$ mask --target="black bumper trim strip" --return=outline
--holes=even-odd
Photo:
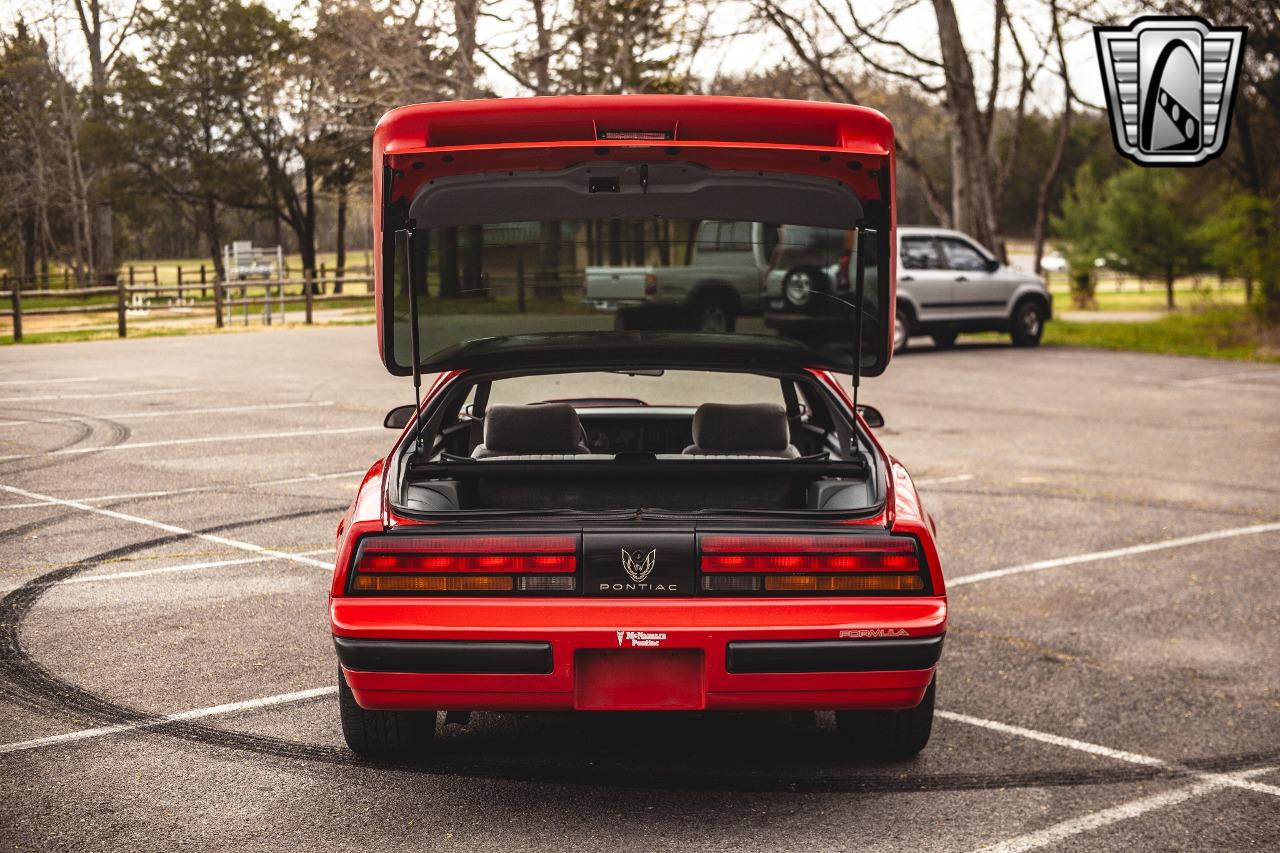
[[[941,654],[943,635],[919,638],[819,641],[748,641],[730,642],[727,646],[727,671],[732,673],[858,672],[926,669],[936,664]]]
[[[373,672],[516,674],[550,674],[553,667],[552,645],[547,642],[431,641],[413,641],[358,639],[333,636],[340,663],[349,670]]]

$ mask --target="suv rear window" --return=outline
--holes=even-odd
[[[904,269],[941,269],[943,266],[937,252],[936,245],[932,237],[903,237],[901,244],[901,261]]]

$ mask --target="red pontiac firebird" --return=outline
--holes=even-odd
[[[372,144],[380,356],[391,374],[413,377],[416,403],[389,412],[386,425],[403,430],[388,456],[372,465],[340,526],[330,602],[343,732],[352,751],[374,759],[410,758],[430,749],[439,711],[599,711],[834,710],[841,739],[858,754],[900,758],[917,754],[929,740],[947,604],[933,525],[905,468],[875,440],[880,413],[856,402],[859,379],[884,372],[890,360],[895,299],[894,143],[891,122],[874,110],[847,105],[693,96],[603,96],[479,101],[406,106],[383,117]],[[804,282],[770,305],[765,284],[772,278]],[[588,278],[608,297],[583,298]]]

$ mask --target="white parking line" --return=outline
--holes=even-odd
[[[0,456],[0,461],[103,452],[140,450],[160,447],[225,442],[263,440],[309,437],[320,435],[334,435],[376,431],[380,431],[385,428],[379,425],[343,428],[302,430],[279,432],[216,436],[129,443],[100,447],[72,447],[44,453]]]
[[[37,384],[42,385],[97,381],[97,377],[75,377],[71,378],[39,379],[8,380],[0,381],[0,386],[26,385]]]
[[[1203,780],[1192,785],[1122,803],[1116,806],[1070,819],[1034,832],[1008,839],[994,845],[977,848],[986,853],[1021,853],[1064,841],[1076,835],[1102,828],[1121,821],[1134,818],[1151,811],[1172,806],[1229,786],[1225,779],[1243,780],[1275,771],[1276,767],[1263,767],[1226,775],[1224,779]]]
[[[255,556],[251,557],[185,564],[88,576],[78,576],[59,581],[54,585],[64,585],[110,581],[140,577],[158,574],[191,572],[200,570],[250,564],[279,559],[273,556]],[[300,556],[305,556],[332,553],[334,548],[321,548],[296,553]]]
[[[1280,797],[1280,786],[1254,782],[1235,778],[1228,774],[1214,773],[1199,771],[1155,757],[1129,752],[1058,735],[945,710],[936,710],[935,715],[940,718],[1044,743],[1132,764],[1169,769],[1182,772],[1201,780],[1215,780],[1223,785]]]
[[[328,570],[333,566],[329,563],[301,555],[278,551],[235,539],[195,531],[158,521],[89,505],[82,502],[60,499],[6,485],[0,484],[0,490],[33,500],[39,500],[112,518],[155,528],[166,532],[194,537],[205,541],[257,554],[271,556],[322,568]]]
[[[354,470],[324,474],[312,474],[288,478],[253,482],[245,484],[203,486],[172,490],[152,491],[81,497],[68,499],[82,503],[91,503],[107,501],[172,496],[208,492],[245,487],[249,488],[312,482],[344,478],[362,477],[366,472],[361,470]],[[0,510],[30,508],[57,505],[50,501],[35,501],[0,505]]]
[[[82,416],[72,415],[54,419],[50,418],[43,419],[0,421],[0,428],[34,424],[55,424],[78,420],[82,417],[94,419],[119,420],[185,416],[207,414],[255,411],[265,411],[334,406],[336,401],[317,401],[311,402],[272,404],[263,404],[178,410],[129,412]]]
[[[188,393],[190,389],[182,388],[173,388],[169,389],[143,390],[97,394],[73,394],[65,395],[59,394],[0,398],[0,403],[7,402],[24,402],[58,400],[75,400],[100,399]]]
[[[336,693],[336,686],[326,686],[312,689],[181,712],[131,723],[114,725],[82,730],[20,742],[0,744],[0,754],[12,753],[106,736],[122,732],[150,728],[172,722],[186,721],[302,701]]]
[[[949,578],[945,581],[948,587],[955,587],[1002,577],[1152,552],[1183,547],[1237,537],[1280,531],[1280,521],[1244,527],[1232,528],[1143,544],[1040,561],[989,571]]]

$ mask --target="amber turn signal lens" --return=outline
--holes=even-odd
[[[356,576],[353,586],[356,591],[383,592],[490,592],[511,591],[513,587],[513,577],[504,575],[445,576],[435,575],[378,575],[362,574]]]
[[[919,591],[923,589],[923,579],[917,575],[779,575],[764,577],[765,591],[828,592],[853,591]]]

